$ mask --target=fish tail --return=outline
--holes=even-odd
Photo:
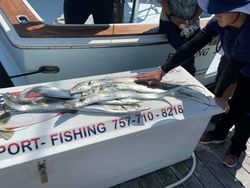
[[[12,131],[0,130],[0,136],[6,140],[8,140],[13,137],[14,133],[14,131]]]

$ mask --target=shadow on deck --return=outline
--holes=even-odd
[[[228,168],[224,166],[221,162],[222,157],[225,152],[230,144],[230,139],[233,133],[231,131],[229,137],[224,144],[216,145],[206,145],[198,144],[195,151],[196,158],[197,162],[195,171],[191,177],[181,185],[177,186],[179,188],[245,188],[250,188],[250,138],[248,141],[248,148],[245,153],[241,155],[239,162],[236,167],[232,168]],[[173,183],[182,178],[188,173],[191,168],[192,164],[192,160],[191,158],[184,161],[162,169],[156,171],[142,176],[112,187],[113,188],[162,188]],[[211,129],[214,125],[209,124],[207,129]]]

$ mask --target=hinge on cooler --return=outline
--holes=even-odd
[[[48,175],[46,165],[46,160],[42,161],[44,162],[38,162],[38,169],[40,174],[40,178],[41,184],[49,183],[48,182]]]

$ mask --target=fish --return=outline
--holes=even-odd
[[[122,98],[124,99],[119,99],[107,101],[100,102],[97,104],[103,104],[118,105],[124,105],[137,104],[142,102],[143,101],[131,98]]]
[[[196,102],[210,106],[212,105],[210,100],[209,97],[207,97],[203,92],[205,91],[201,91],[199,87],[198,86],[194,86],[190,85],[191,86],[186,86],[180,89],[174,93],[172,94],[175,96],[183,98],[188,98],[186,99],[192,100]],[[196,87],[198,89],[193,89]]]
[[[139,99],[149,100],[150,99],[159,99],[165,96],[167,94],[165,93],[140,93],[132,91],[115,91],[113,92],[105,92],[95,93],[86,97],[83,97],[71,100],[72,101],[65,101],[65,105],[70,105],[68,106],[73,107],[79,110],[80,109],[86,106],[93,104],[112,100],[128,98]]]
[[[187,85],[161,85],[161,87],[168,87],[167,89],[157,88],[153,88],[146,85],[142,85],[135,82],[135,77],[119,77],[121,78],[104,79],[82,82],[79,83],[72,87],[72,89],[68,90],[45,86],[39,86],[27,89],[20,93],[16,95],[9,93],[3,94],[3,98],[10,111],[15,111],[28,113],[33,113],[60,112],[75,112],[89,105],[92,105],[97,103],[102,104],[118,104],[122,105],[135,104],[139,103],[131,100],[151,100],[160,99],[177,91],[183,89],[187,87]],[[32,94],[36,94],[36,97],[31,96]],[[128,98],[130,100],[128,103]]]
[[[32,94],[36,94],[48,97],[56,98],[67,99],[72,99],[77,97],[79,96],[75,95],[74,96],[69,93],[69,90],[61,89],[55,87],[43,86],[35,86],[37,87],[28,88],[26,89],[22,92],[16,95],[17,97],[18,98],[23,100],[24,101],[25,101],[25,97],[29,103],[30,101],[29,97],[28,99],[27,97]]]
[[[45,97],[38,102],[36,103],[25,104],[19,101],[21,100],[14,95],[9,93],[5,93],[4,95],[3,93],[3,97],[6,105],[12,109],[16,110],[16,111],[29,113],[34,112],[38,113],[55,112],[68,112],[73,113],[77,111],[75,108],[68,105],[65,106],[64,104],[64,100],[57,99],[53,98],[49,98]]]
[[[6,140],[8,140],[13,136],[15,132],[26,128],[32,125],[43,122],[49,120],[53,118],[61,115],[61,113],[25,113],[14,111],[10,112],[0,111],[0,136]]]
[[[129,91],[134,91],[140,93],[163,93],[167,91],[162,89],[157,88],[153,88],[146,85],[144,85],[138,84],[134,82],[128,83],[122,83],[116,82],[114,83],[110,83],[102,85],[96,86],[94,86],[89,89],[88,89],[81,93],[82,96],[90,95],[91,94],[100,92],[105,91],[109,91],[111,92],[116,91],[120,91],[124,90]]]
[[[118,83],[134,83],[136,79],[135,77],[121,77],[117,78],[110,78],[94,80],[87,81],[81,82],[72,87],[69,91],[70,94],[73,95],[81,93],[92,88],[93,87],[105,85],[109,84]]]
[[[66,101],[65,100],[65,105],[70,105],[68,106],[73,107],[79,110],[80,109],[84,107],[89,105],[106,101],[121,99],[127,98],[131,98],[141,100],[161,100],[163,97],[172,95],[175,92],[187,86],[179,86],[168,90],[163,93],[141,93],[133,91],[126,91],[128,90],[122,91],[121,90],[115,91],[103,91],[95,93],[85,96],[79,98]]]
[[[80,109],[80,111],[91,112],[100,112],[105,113],[122,114],[127,114],[141,112],[150,109],[150,107],[145,107],[141,105],[137,104],[125,105],[109,105],[97,104],[93,104]]]

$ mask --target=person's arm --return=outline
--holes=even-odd
[[[179,27],[181,25],[179,24],[184,24],[186,23],[184,19],[183,21],[182,19],[178,17],[172,12],[167,0],[160,0],[160,3],[164,12],[168,18],[168,20],[172,22]]]
[[[196,52],[202,48],[207,44],[212,41],[212,37],[203,31],[201,30],[196,36],[186,43],[180,47],[176,53],[170,58],[168,58],[165,64],[161,66],[161,69],[166,73],[175,68],[178,66],[182,65],[185,61],[195,55]]]
[[[195,23],[196,21],[200,19],[199,18],[202,12],[202,9],[197,5],[196,11],[193,17],[193,18],[188,21],[190,25],[196,24]]]
[[[164,75],[171,70],[176,67],[180,65],[187,59],[191,57],[200,49],[207,44],[212,40],[212,39],[213,38],[203,31],[200,31],[196,36],[187,43],[182,46],[172,57],[167,59],[167,62],[158,69],[150,72],[140,73],[136,76],[137,80],[137,82],[145,82],[151,85],[158,84],[161,80]]]

